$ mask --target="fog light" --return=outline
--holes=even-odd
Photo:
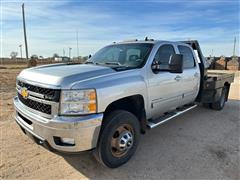
[[[65,144],[74,145],[75,145],[75,143],[74,139],[70,138],[61,138],[61,142]]]

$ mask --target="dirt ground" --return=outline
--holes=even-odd
[[[216,111],[208,109],[202,107],[198,107],[171,121],[146,133],[141,139],[138,150],[132,159],[125,165],[117,169],[109,169],[102,166],[95,161],[90,152],[85,152],[78,155],[69,155],[61,156],[54,154],[35,144],[25,135],[21,131],[15,122],[12,116],[13,112],[12,98],[15,94],[15,77],[21,71],[21,67],[10,66],[6,68],[0,68],[0,143],[1,158],[0,167],[0,179],[13,179],[17,178],[22,179],[234,179],[236,180],[240,178],[239,161],[239,126],[240,116],[239,112],[240,106],[240,78],[238,73],[234,83],[231,88],[230,99],[222,111]]]

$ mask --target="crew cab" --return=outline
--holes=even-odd
[[[146,38],[145,40],[134,40],[114,43],[101,49],[84,64],[75,64],[67,63],[39,66],[23,70],[19,75],[16,82],[17,96],[13,98],[16,111],[15,120],[25,134],[32,138],[35,142],[53,151],[58,151],[68,153],[76,153],[81,151],[92,150],[97,160],[107,167],[115,168],[127,162],[135,152],[140,141],[140,134],[145,134],[147,130],[158,126],[169,120],[202,104],[216,110],[221,110],[228,99],[230,85],[234,78],[233,74],[207,72],[207,63],[201,51],[198,41],[186,41],[180,42],[158,41]]]

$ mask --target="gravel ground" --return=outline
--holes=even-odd
[[[133,158],[125,165],[116,169],[109,169],[102,166],[95,161],[90,152],[85,152],[78,155],[69,155],[61,156],[54,154],[35,144],[26,136],[22,133],[12,117],[13,109],[11,98],[15,95],[15,78],[21,69],[0,69],[0,122],[1,134],[0,138],[1,142],[0,147],[1,154],[0,171],[0,179],[13,179],[17,178],[24,179],[120,179],[220,179],[239,179],[239,126],[240,116],[239,112],[240,106],[240,98],[239,91],[240,85],[238,76],[231,88],[230,99],[225,108],[221,111],[215,111],[201,107],[198,107],[186,113],[163,125],[149,131],[142,137],[137,151]]]

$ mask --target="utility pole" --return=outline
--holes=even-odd
[[[233,54],[233,58],[235,58],[236,54],[236,38],[235,36],[234,41]]]
[[[78,30],[76,31],[76,35],[77,49],[77,58],[79,61],[79,50],[78,37]]]
[[[63,58],[65,55],[65,49],[63,47]]]
[[[24,6],[24,2],[22,5],[22,10],[23,22],[24,36],[25,44],[26,56],[27,61],[28,59],[28,50],[27,41],[26,30],[25,19]]]
[[[19,45],[20,51],[20,55],[22,60],[22,44]]]
[[[72,48],[70,46],[69,48],[69,57],[71,60],[71,52]]]

